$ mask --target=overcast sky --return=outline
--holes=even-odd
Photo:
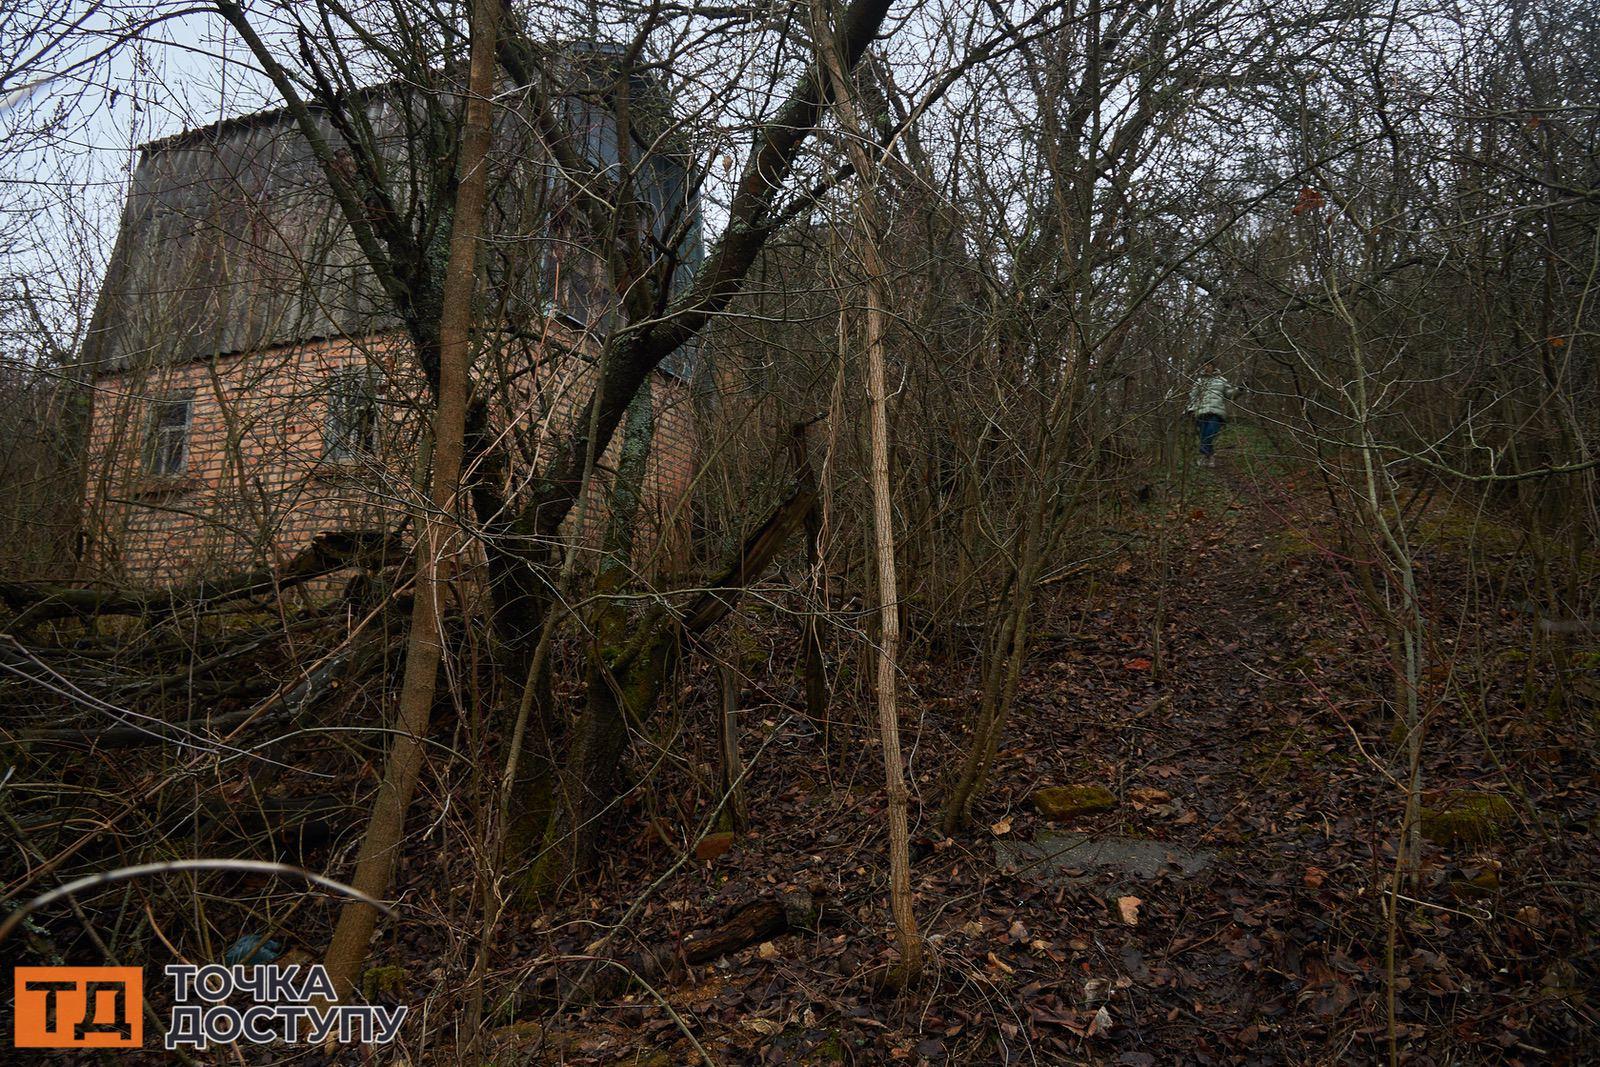
[[[31,56],[25,42],[42,43],[70,23],[76,25],[71,44],[24,71],[7,71],[0,107],[0,251],[4,277],[26,277],[35,299],[62,317],[62,329],[69,329],[70,309],[80,307],[85,286],[92,295],[112,242],[138,145],[198,124],[259,109],[267,99],[259,75],[237,60],[239,51],[213,15],[191,14],[167,18],[127,40],[128,18],[154,9],[116,9],[91,3],[63,5],[27,0],[21,14],[12,15],[13,25],[31,31],[24,40],[2,40],[12,62]]]
[[[216,15],[134,0],[22,0],[22,6],[0,19],[0,283],[25,277],[33,296],[59,319],[64,342],[92,299],[112,243],[138,145],[190,128],[281,104],[241,43]],[[652,45],[674,56],[663,72],[683,114],[693,113],[692,144],[707,165],[706,234],[714,239],[723,216],[717,205],[743,160],[751,123],[771,114],[809,57],[792,8],[777,5],[752,22],[743,15],[667,18]],[[965,0],[911,0],[894,6],[896,22],[884,40],[898,86],[912,102],[995,29],[991,9]],[[960,149],[931,146],[931,156],[982,171],[994,188],[1027,189],[1030,181],[1028,92],[989,110],[998,77],[987,70],[951,87],[947,104],[986,100],[982,127],[960,131]],[[1241,160],[1262,154],[1246,142],[1266,136],[1239,122],[1223,124],[1213,115],[1195,112],[1181,125],[1164,129],[1164,152],[1190,161],[1180,168],[1168,160],[1155,192],[1178,196],[1191,181],[1214,192]],[[584,32],[585,7],[574,0],[552,0],[525,14],[530,34],[563,40]],[[314,10],[257,0],[251,18],[266,38],[294,52],[290,26],[272,17]],[[71,29],[71,46],[30,64],[40,44]],[[1130,101],[1113,88],[1102,104],[1107,123],[1117,121]],[[1041,10],[1037,2],[1007,0],[1002,4],[1019,23]],[[1232,17],[1258,20],[1265,8],[1242,2]],[[606,26],[601,19],[599,37],[626,40],[627,26]],[[940,133],[935,117],[919,131],[925,146]],[[1195,34],[1231,32],[1203,21]],[[1246,150],[1218,149],[1225,142]]]
[[[185,130],[282,104],[231,28],[214,14],[184,11],[179,4],[139,4],[112,8],[91,0],[26,0],[18,13],[0,18],[0,47],[14,64],[32,57],[42,44],[70,29],[71,44],[22,70],[0,69],[0,278],[25,278],[35,300],[54,312],[64,331],[93,294],[111,247],[139,145]],[[266,39],[288,42],[265,6],[253,18]],[[708,228],[715,232],[719,212],[708,211]],[[724,171],[714,167],[710,181],[720,181]]]

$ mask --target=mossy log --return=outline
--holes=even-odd
[[[1033,796],[1034,805],[1042,815],[1051,820],[1063,820],[1110,810],[1116,806],[1116,796],[1101,785],[1087,784],[1067,786],[1051,786],[1040,789]]]
[[[1498,839],[1515,818],[1515,810],[1509,800],[1497,794],[1465,791],[1448,793],[1438,804],[1422,808],[1420,815],[1422,834],[1432,842],[1446,847],[1482,845]]]

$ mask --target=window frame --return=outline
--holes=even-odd
[[[324,379],[323,397],[324,409],[321,458],[324,463],[336,465],[356,464],[378,454],[381,435],[382,376],[376,367],[354,364],[333,369]],[[358,421],[365,421],[365,426],[354,425]],[[360,392],[351,387],[359,384]],[[359,401],[359,409],[351,401]]]
[[[183,478],[189,471],[191,437],[194,419],[194,390],[184,390],[151,399],[147,412],[144,452],[144,472],[147,477],[159,480],[175,480]],[[168,425],[163,422],[162,415],[180,405],[184,414],[180,424]],[[178,442],[175,461],[169,466],[163,461],[170,453],[164,445],[165,440],[174,436]]]

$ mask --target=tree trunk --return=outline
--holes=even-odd
[[[666,657],[650,651],[639,659],[610,666],[601,661],[598,651],[588,674],[588,694],[583,713],[574,728],[558,779],[540,854],[523,889],[525,901],[558,894],[572,877],[592,868],[596,854],[597,831],[609,805],[616,800],[617,769],[626,748],[629,720],[654,707],[659,697]]]
[[[749,821],[743,782],[744,771],[741,754],[737,713],[738,709],[739,681],[738,672],[725,662],[720,669],[720,679],[722,703],[718,726],[722,788],[726,799],[718,825],[720,830],[729,831],[743,830]]]
[[[595,590],[596,607],[589,626],[596,637],[589,650],[588,693],[585,709],[574,730],[567,757],[561,768],[533,867],[534,876],[525,887],[525,897],[554,889],[572,873],[588,868],[593,852],[592,843],[598,822],[613,795],[616,769],[626,746],[628,719],[652,708],[660,687],[637,673],[651,667],[618,657],[632,623],[625,604],[613,597],[630,581],[636,530],[654,432],[653,394],[647,379],[630,402],[615,474],[608,497],[607,520]]]
[[[470,382],[470,333],[478,246],[486,194],[496,36],[500,5],[493,0],[474,0],[468,95],[458,168],[459,179],[444,285],[444,308],[440,324],[440,385],[434,417],[434,461],[430,494],[431,506],[418,539],[418,577],[394,739],[351,882],[360,892],[379,900],[388,894],[403,838],[405,819],[420,774],[426,733],[441,659],[440,604],[448,581],[440,574],[443,558],[457,541],[456,510]],[[373,906],[355,901],[343,906],[325,962],[341,999],[350,997],[365,959],[378,914]]]
[[[874,540],[880,625],[876,681],[878,714],[887,786],[891,880],[890,903],[901,954],[901,984],[912,982],[921,970],[922,947],[912,906],[910,881],[908,795],[898,730],[897,691],[899,616],[892,503],[888,463],[888,425],[884,343],[885,310],[878,291],[882,276],[875,249],[867,257],[870,282],[867,306],[867,388],[869,397]],[[876,238],[867,236],[863,248],[872,248]]]
[[[898,729],[897,683],[900,624],[892,498],[889,471],[890,436],[885,362],[888,293],[880,249],[882,226],[876,190],[876,161],[861,147],[867,136],[860,120],[837,37],[819,1],[814,8],[820,62],[828,72],[841,122],[845,127],[858,182],[857,243],[866,280],[865,339],[869,417],[870,481],[873,500],[873,539],[880,625],[876,680],[878,714],[886,782],[889,830],[890,904],[901,959],[891,984],[903,986],[915,981],[921,971],[923,948],[912,906],[909,848],[908,795]]]
[[[761,577],[816,496],[802,490],[781,503],[746,540],[727,570],[710,582],[680,614],[661,607],[625,624],[600,641],[597,658],[592,658],[588,700],[584,714],[573,731],[543,840],[543,850],[524,883],[523,895],[530,899],[549,895],[585,869],[594,857],[594,825],[612,791],[609,787],[625,745],[630,722],[645,723],[653,714],[666,683],[673,677],[685,643],[698,637],[731,612],[744,586]]]

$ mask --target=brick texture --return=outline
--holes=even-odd
[[[162,364],[102,376],[95,381],[85,496],[86,576],[157,586],[260,564],[282,565],[317,534],[331,529],[397,528],[417,501],[417,449],[425,409],[409,346],[399,338],[383,336],[313,342],[174,365]],[[530,344],[499,346],[522,367],[516,375],[501,367],[483,379],[517,383],[491,405],[497,431],[512,437],[512,454],[521,457],[507,474],[508,491],[525,485],[578,413],[595,377],[594,363],[575,354],[574,340],[545,338]],[[696,434],[686,385],[659,373],[652,378],[654,428],[631,560],[646,578],[673,571],[688,557],[688,494],[696,471]],[[331,458],[326,453],[330,385],[338,371],[368,369],[378,383],[376,448],[359,456]],[[149,447],[153,409],[160,401],[187,397],[192,403],[183,470],[170,476],[153,473]],[[607,515],[606,498],[624,430],[597,464],[597,478],[565,532],[587,563],[596,562]]]

